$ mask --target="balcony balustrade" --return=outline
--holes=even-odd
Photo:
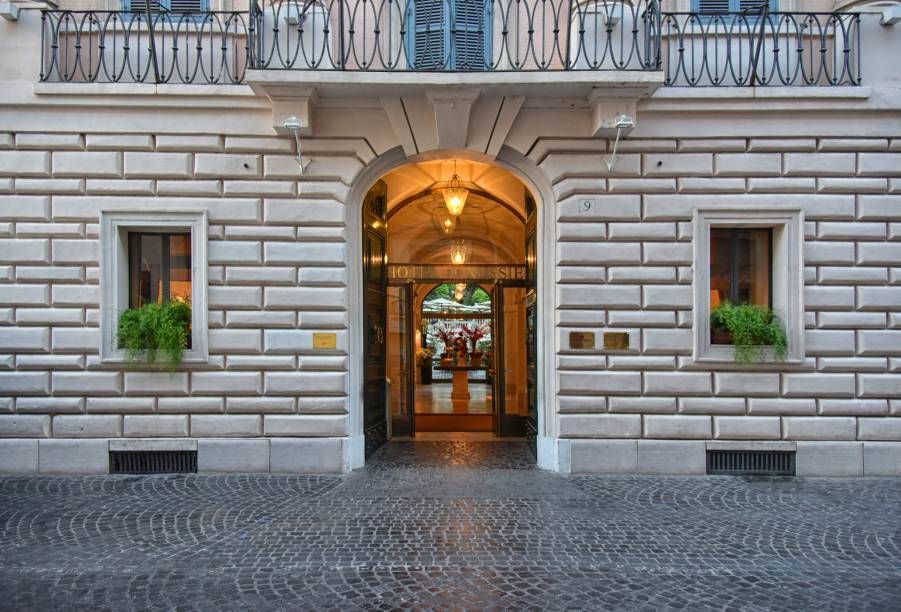
[[[244,82],[247,70],[394,72],[452,72],[663,71],[665,86],[824,86],[861,84],[859,15],[848,13],[782,13],[705,15],[661,12],[658,0],[611,1],[539,0],[275,0],[262,4],[252,0],[248,12],[205,12],[201,13],[43,10],[42,15],[41,82],[236,84]]]

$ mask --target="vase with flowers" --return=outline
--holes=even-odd
[[[471,365],[481,365],[483,353],[479,348],[479,343],[487,334],[489,330],[488,325],[483,323],[475,323],[472,325],[463,325],[462,330],[463,334],[469,342],[471,347]]]

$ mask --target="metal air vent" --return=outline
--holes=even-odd
[[[776,476],[795,475],[795,451],[760,451],[738,450],[707,450],[707,473],[714,475],[771,475]]]
[[[197,450],[178,450],[176,451],[110,451],[110,473],[117,474],[157,474],[180,473],[197,473]]]

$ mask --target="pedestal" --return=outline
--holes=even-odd
[[[469,400],[471,396],[469,392],[468,377],[468,369],[454,369],[452,377],[452,391],[451,398],[454,400]]]

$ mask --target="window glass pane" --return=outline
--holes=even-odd
[[[770,307],[770,229],[744,229],[736,231],[738,267],[737,281],[738,303],[748,303]]]
[[[191,259],[191,243],[190,234],[174,234],[169,236],[169,249],[170,255],[169,260],[170,268],[169,299],[180,298],[190,301],[192,296]]]
[[[712,228],[710,239],[710,305],[711,309],[718,307],[721,303],[731,299],[731,241],[732,229]]]
[[[131,267],[130,307],[138,308],[148,303],[161,301],[163,276],[163,256],[162,237],[158,235],[142,234],[132,234],[129,241],[131,251],[130,256]]]

